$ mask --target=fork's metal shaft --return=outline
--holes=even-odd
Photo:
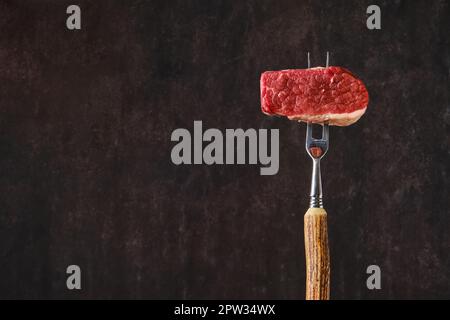
[[[329,130],[327,122],[323,124],[322,133],[321,139],[316,139],[312,136],[313,126],[314,125],[310,122],[307,123],[306,138],[306,142],[305,146],[308,153],[313,161],[312,175],[311,179],[310,200],[310,208],[323,208],[322,193],[321,173],[320,168],[320,161],[328,150],[329,140]]]
[[[310,202],[310,208],[323,208],[322,193],[321,173],[320,166],[320,159],[313,159],[312,177],[311,181]]]

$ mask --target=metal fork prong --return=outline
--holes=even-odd
[[[312,139],[312,124],[311,122],[307,122],[307,128],[306,137],[307,143],[311,141]]]
[[[328,141],[329,137],[329,127],[328,123],[324,123],[323,125],[322,134],[322,138],[320,139],[327,141]]]
[[[329,65],[329,53],[327,50],[326,59],[326,66],[328,69]]]
[[[311,66],[310,59],[310,52],[307,52],[307,56],[308,66],[308,70]]]

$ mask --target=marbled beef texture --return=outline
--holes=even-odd
[[[262,111],[267,114],[287,116],[290,120],[308,121],[320,123],[327,121],[332,125],[347,126],[357,121],[365,113],[369,98],[368,93],[363,83],[344,68],[332,66],[326,68],[320,67],[308,69],[296,69],[276,71],[267,71],[262,74],[260,82]]]

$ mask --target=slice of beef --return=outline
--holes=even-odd
[[[295,69],[276,71],[268,71],[263,73],[260,80],[261,90],[261,107],[265,114],[287,116],[289,119],[308,122],[321,123],[328,121],[329,125],[346,126],[357,121],[364,113],[367,107],[369,99],[368,93],[363,83],[344,68],[332,66],[325,68],[321,67],[308,69]]]

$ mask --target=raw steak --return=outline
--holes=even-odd
[[[321,67],[306,69],[294,69],[278,71],[268,71],[263,73],[260,80],[261,92],[261,107],[263,112],[270,115],[276,115],[287,116],[289,119],[308,122],[321,123],[328,121],[329,125],[346,126],[355,122],[364,114],[369,100],[368,93],[363,83],[344,68],[332,66],[325,68]]]

